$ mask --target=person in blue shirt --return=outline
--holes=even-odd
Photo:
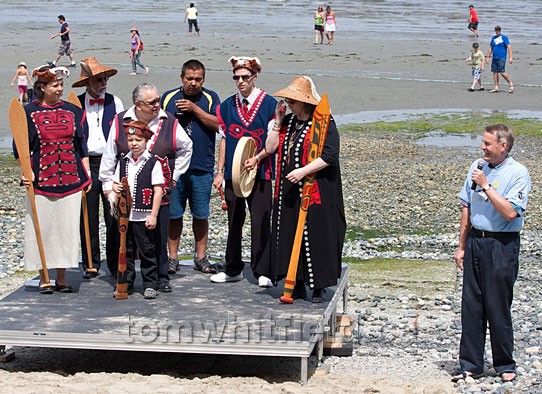
[[[505,35],[501,34],[501,27],[497,25],[495,28],[495,33],[490,42],[490,47],[486,59],[486,64],[489,64],[489,60],[493,55],[491,66],[491,70],[493,74],[494,84],[494,88],[488,92],[492,93],[496,93],[500,92],[499,87],[499,73],[506,80],[509,85],[509,93],[514,93],[515,86],[512,82],[509,76],[505,71],[506,58],[508,53],[509,63],[512,64],[513,62],[512,46],[510,44],[509,38]]]
[[[162,96],[161,105],[164,110],[175,116],[192,141],[193,152],[188,170],[179,179],[172,191],[169,218],[168,239],[169,273],[173,274],[179,269],[178,252],[183,225],[183,216],[188,200],[192,217],[192,226],[195,239],[195,247],[194,268],[204,273],[216,273],[214,266],[209,263],[206,253],[209,227],[208,221],[215,160],[215,141],[219,126],[216,113],[220,100],[217,93],[204,87],[205,77],[205,66],[199,60],[191,59],[183,64],[180,77],[182,86],[165,92]]]
[[[514,143],[514,132],[503,123],[485,127],[481,148],[484,153],[483,160],[476,160],[471,166],[459,196],[462,207],[459,244],[453,258],[458,268],[463,271],[463,282],[461,316],[462,328],[459,357],[460,369],[452,380],[456,381],[465,377],[482,375],[484,371],[484,353],[487,325],[490,333],[493,363],[493,367],[504,382],[511,381],[517,377],[516,364],[513,357],[514,344],[512,319],[510,310],[513,298],[513,287],[518,274],[519,262],[520,232],[524,224],[524,216],[531,187],[531,182],[528,170],[509,155]]]

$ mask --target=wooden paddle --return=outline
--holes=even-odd
[[[295,301],[292,296],[295,285],[304,227],[310,203],[313,187],[315,180],[315,172],[305,178],[302,191],[301,203],[296,230],[285,283],[283,296],[280,297],[280,302],[291,304]],[[327,94],[326,92],[322,98],[314,111],[310,133],[310,144],[307,162],[309,163],[321,156],[325,141],[331,115]]]
[[[41,283],[41,287],[52,287],[49,278],[44,249],[36,206],[34,186],[32,181],[33,177],[33,173],[31,165],[29,146],[28,124],[24,108],[16,98],[12,98],[9,107],[9,119],[14,141],[19,157],[19,162],[24,177],[30,181],[29,186],[27,190],[32,213],[32,218],[38,246],[43,273],[44,283]]]
[[[115,299],[128,299],[127,267],[127,254],[126,246],[127,232],[132,201],[129,185],[126,177],[123,177],[121,181],[122,185],[122,191],[117,194],[115,205],[118,213],[118,219],[120,238],[119,252],[116,291],[114,293]]]
[[[92,256],[91,244],[90,239],[90,232],[88,214],[88,209],[86,191],[82,189],[82,212],[85,235],[85,237],[87,254],[88,268],[86,268],[86,273],[97,274],[97,269],[93,267]],[[81,102],[76,94],[72,90],[68,96],[67,101],[75,105],[80,108],[82,108]],[[91,176],[89,173],[89,179]]]

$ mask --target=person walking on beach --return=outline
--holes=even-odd
[[[491,70],[493,74],[494,84],[494,88],[488,92],[492,93],[496,93],[500,92],[499,87],[499,74],[509,83],[509,93],[514,93],[515,87],[509,76],[505,71],[506,59],[508,53],[509,63],[513,63],[512,47],[510,43],[509,38],[505,35],[501,34],[501,27],[497,25],[495,28],[495,33],[490,42],[490,47],[486,59],[486,63],[489,64],[489,60],[493,55],[491,66]]]
[[[316,13],[315,11],[314,20],[314,27],[315,35],[314,44],[319,44],[317,43],[323,44],[324,36],[324,25],[325,15],[322,6],[318,6]]]
[[[276,100],[261,89],[254,86],[262,67],[258,57],[233,57],[228,59],[233,67],[233,76],[238,92],[224,101],[219,107],[217,113],[221,133],[224,137],[220,143],[217,174],[214,181],[215,188],[220,187],[225,178],[225,199],[228,206],[228,233],[225,260],[225,271],[211,276],[210,281],[218,283],[242,281],[244,265],[242,259],[242,231],[246,215],[246,205],[248,205],[251,221],[251,267],[254,268],[262,257],[269,239],[272,202],[272,180],[274,176],[274,156],[265,152],[265,141],[274,124]],[[252,137],[256,144],[256,155],[244,163],[244,167],[258,167],[253,188],[248,198],[237,197],[233,191],[232,172],[234,153],[239,141],[244,136]],[[271,279],[255,274],[261,287],[272,287]]]
[[[471,55],[464,61],[470,62],[472,67],[472,71],[471,71],[473,79],[471,87],[466,90],[474,93],[477,83],[479,86],[478,91],[484,91],[484,88],[482,84],[482,78],[481,80],[482,71],[484,71],[484,67],[485,61],[483,52],[479,48],[479,43],[476,42],[472,44],[472,48]]]
[[[12,79],[10,86],[14,86],[15,81],[17,80],[18,89],[19,93],[19,100],[21,104],[29,101],[28,92],[28,84],[32,82],[32,79],[27,69],[27,66],[25,62],[20,62],[17,67],[17,69]]]
[[[200,36],[200,29],[198,26],[197,18],[198,14],[198,12],[196,8],[194,3],[190,3],[190,5],[186,10],[184,20],[185,24],[188,19],[188,37],[192,36],[192,30],[194,26],[194,28],[196,32],[198,37]]]
[[[106,92],[109,78],[117,74],[117,69],[102,65],[94,56],[82,60],[80,64],[81,70],[79,79],[72,84],[73,88],[85,87],[86,91],[77,97],[85,110],[88,125],[87,144],[89,152],[90,173],[92,181],[92,188],[86,195],[92,256],[88,256],[86,248],[82,246],[82,260],[85,271],[84,277],[91,278],[94,274],[86,271],[89,266],[89,258],[93,260],[91,265],[99,271],[101,264],[99,222],[100,200],[102,206],[106,231],[106,254],[108,269],[115,278],[118,266],[119,231],[117,222],[111,214],[110,204],[102,189],[102,184],[99,179],[99,170],[103,154],[109,134],[111,125],[116,114],[124,110],[123,102],[118,97]],[[84,227],[81,227],[81,245],[86,245]]]
[[[325,24],[324,28],[326,37],[328,41],[327,40],[327,45],[332,45],[333,43],[335,33],[336,29],[336,15],[334,11],[332,11],[330,6],[326,6],[325,20]]]
[[[87,124],[83,110],[77,106],[61,99],[64,88],[64,79],[70,74],[66,67],[53,67],[45,65],[33,70],[32,75],[35,79],[34,88],[36,99],[24,107],[28,128],[28,139],[32,169],[32,179],[22,178],[22,184],[28,188],[31,181],[35,191],[35,199],[43,244],[43,251],[48,268],[56,269],[56,282],[54,288],[57,292],[70,293],[74,290],[65,276],[66,269],[78,267],[79,243],[79,233],[82,189],[91,189],[90,171],[87,146],[85,137]],[[39,294],[53,294],[53,287],[45,285],[45,275],[41,265],[41,252],[38,246],[36,233],[33,226],[32,211],[28,198],[26,204],[24,256],[25,270],[34,271],[39,270],[40,279]],[[16,148],[14,157],[19,158]]]
[[[459,245],[454,255],[454,260],[458,268],[463,271],[463,283],[461,312],[462,332],[460,342],[459,358],[460,368],[452,380],[456,381],[470,376],[475,377],[484,373],[484,362],[486,331],[489,326],[494,369],[505,383],[517,378],[516,363],[513,357],[514,344],[512,319],[510,310],[513,299],[513,290],[519,268],[520,233],[524,224],[524,216],[531,187],[531,182],[528,170],[509,155],[515,139],[513,131],[504,124],[497,124],[486,127],[482,137],[483,158],[472,163],[459,196],[462,209],[461,213]]]
[[[61,39],[61,43],[59,47],[57,57],[51,64],[56,67],[56,63],[60,60],[61,56],[68,55],[71,61],[70,65],[67,67],[76,67],[73,56],[73,51],[71,50],[70,29],[69,25],[66,21],[64,15],[58,15],[58,21],[61,25],[60,31],[50,37],[51,40],[59,36]]]
[[[137,75],[137,66],[138,66],[145,70],[145,74],[149,74],[149,68],[144,65],[140,60],[141,54],[144,48],[143,43],[141,40],[140,35],[136,27],[133,25],[130,31],[132,35],[131,44],[131,49],[129,55],[131,59],[132,67],[132,71],[129,75]]]
[[[188,170],[182,174],[172,190],[169,217],[168,243],[169,255],[169,273],[173,274],[179,269],[178,252],[183,226],[183,216],[188,199],[192,218],[192,225],[195,241],[194,269],[198,270],[204,273],[216,273],[214,266],[210,264],[206,255],[209,225],[208,221],[215,160],[215,141],[218,130],[217,107],[220,103],[219,97],[217,93],[204,87],[205,77],[205,66],[199,60],[191,59],[183,64],[180,77],[182,86],[166,92],[162,95],[161,104],[165,111],[176,117],[192,141],[193,152]]]
[[[147,143],[152,137],[153,133],[143,121],[133,121],[123,125],[126,141],[129,147],[129,152],[117,163],[112,190],[118,194],[123,190],[121,179],[126,176],[133,204],[130,212],[126,243],[127,271],[128,290],[133,290],[135,277],[135,259],[137,254],[140,260],[140,269],[143,282],[145,299],[156,299],[159,286],[158,274],[157,249],[161,246],[154,243],[159,237],[154,234],[158,231],[157,224],[165,179],[160,160],[147,149]]]
[[[469,5],[469,20],[468,29],[472,32],[474,37],[478,37],[478,31],[477,33],[478,23],[478,17],[477,12],[474,7],[473,5]]]
[[[133,105],[128,110],[118,113],[114,118],[101,162],[99,177],[105,194],[108,195],[112,189],[116,164],[121,157],[129,152],[129,147],[125,137],[123,125],[138,120],[145,122],[154,134],[148,142],[149,151],[160,158],[165,179],[164,194],[158,217],[158,227],[156,245],[156,251],[159,268],[159,291],[166,292],[171,292],[170,279],[168,273],[167,236],[169,217],[169,204],[172,182],[177,180],[188,168],[192,153],[192,142],[176,118],[160,108],[160,98],[157,88],[148,82],[136,86],[132,93]]]

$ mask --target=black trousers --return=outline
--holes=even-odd
[[[91,189],[87,194],[87,205],[89,225],[91,251],[93,268],[100,269],[101,261],[99,222],[100,200],[104,214],[104,220],[106,228],[106,252],[107,264],[110,271],[115,277],[118,267],[119,231],[117,222],[111,215],[110,205],[102,190],[102,184],[98,179],[101,160],[101,156],[90,156],[89,159],[91,174],[92,185]],[[85,271],[89,266],[83,217],[81,217],[80,234],[81,238],[82,260]]]
[[[514,370],[516,366],[513,356],[514,343],[512,319],[510,310],[513,298],[513,288],[519,271],[519,255],[520,239],[518,234],[496,238],[489,237],[485,238],[476,236],[471,229],[467,242],[463,264],[464,268],[461,317],[462,323],[462,329],[459,358],[462,370],[478,374],[483,372],[484,366],[484,351],[487,327],[489,322],[489,329],[493,361],[493,366],[497,373]]]
[[[170,280],[168,273],[169,264],[168,263],[167,240],[169,220],[169,205],[162,205],[160,208],[157,220],[157,224],[155,232],[155,237],[156,255],[159,271],[158,270],[159,282],[169,284]]]
[[[225,259],[225,273],[230,276],[234,276],[239,274],[243,271],[244,265],[242,259],[242,231],[246,216],[246,205],[248,205],[251,221],[251,265],[253,271],[263,254],[270,237],[272,201],[272,188],[271,181],[262,180],[257,178],[252,192],[246,199],[235,196],[231,180],[226,181],[225,194],[225,199],[228,205],[228,232],[226,254]]]
[[[136,276],[135,269],[135,262],[136,252],[138,252],[140,263],[140,267],[144,288],[149,288],[158,289],[158,266],[154,243],[155,237],[155,232],[158,232],[158,228],[151,230],[146,229],[144,221],[139,222],[130,221],[127,233],[127,278],[128,286],[133,288],[133,284]]]

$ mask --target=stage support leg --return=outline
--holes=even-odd
[[[0,362],[5,363],[11,361],[15,356],[15,352],[11,350],[7,350],[6,352],[6,346],[4,345],[0,345]]]
[[[300,384],[304,386],[307,384],[308,378],[308,357],[301,357],[301,377]]]

